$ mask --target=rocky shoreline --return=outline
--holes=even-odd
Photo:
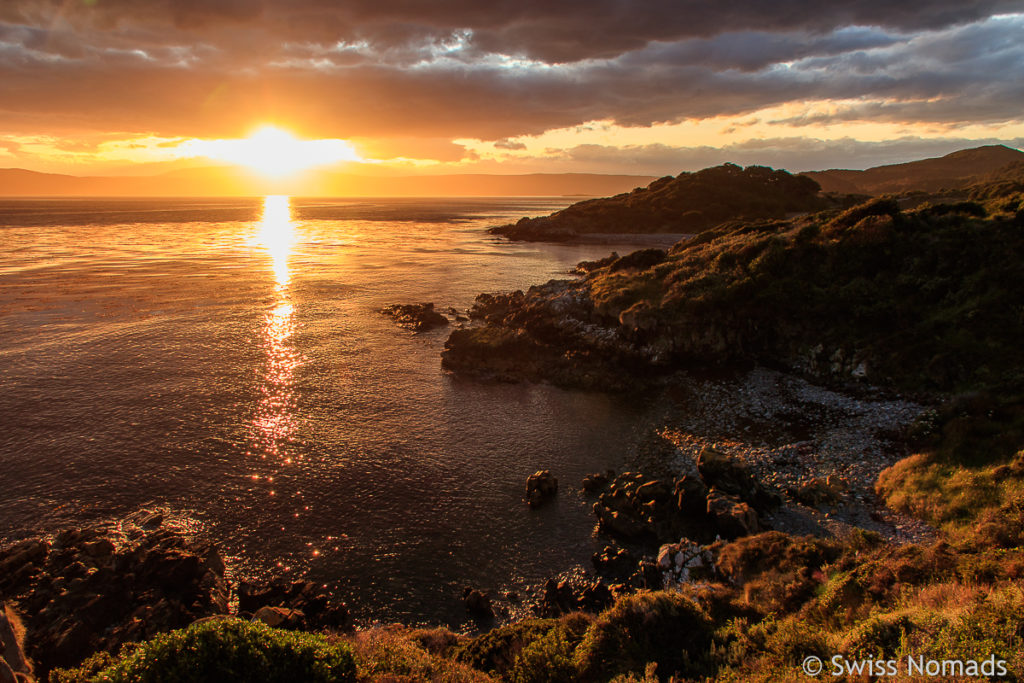
[[[225,562],[215,542],[164,522],[164,515],[156,511],[143,511],[111,527],[67,529],[48,536],[26,539],[0,549],[0,601],[19,615],[24,627],[25,654],[35,665],[35,676],[45,681],[50,669],[75,666],[92,653],[102,651],[114,653],[125,643],[137,642],[206,619],[234,616],[261,621],[270,626],[298,629],[348,628],[350,619],[345,605],[311,582],[265,583],[234,582],[228,578]]]

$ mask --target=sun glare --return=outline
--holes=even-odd
[[[243,139],[209,140],[191,140],[179,146],[179,152],[184,156],[200,156],[240,165],[270,177],[282,177],[311,168],[347,161],[360,161],[361,157],[349,143],[340,139],[300,140],[289,132],[273,126],[265,126]]]

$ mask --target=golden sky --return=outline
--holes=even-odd
[[[84,175],[145,174],[211,164],[237,164],[274,176],[312,166],[366,174],[585,172],[666,175],[729,161],[804,170],[835,167],[856,168],[939,155],[980,144],[1024,145],[1024,7],[1019,0],[778,1],[620,0],[498,2],[383,0],[3,0],[0,4],[0,166]]]

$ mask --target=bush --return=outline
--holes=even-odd
[[[602,613],[588,630],[574,656],[580,680],[606,680],[620,674],[643,673],[648,663],[656,663],[660,672],[665,675],[677,673],[688,676],[701,672],[710,644],[712,627],[709,619],[694,602],[678,593],[653,592],[635,594],[622,598],[611,608]]]
[[[162,634],[136,647],[127,648],[108,666],[97,671],[88,665],[74,670],[59,670],[51,673],[51,679],[60,683],[99,681],[142,683],[221,683],[258,681],[262,683],[325,682],[355,681],[355,665],[349,646],[331,641],[321,635],[273,629],[262,624],[232,619],[196,623],[186,628]]]

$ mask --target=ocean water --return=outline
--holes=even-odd
[[[513,244],[487,236],[485,227],[561,208],[568,199],[329,200],[269,197],[219,200],[0,200],[0,540],[121,518],[144,508],[161,508],[192,522],[221,543],[237,574],[310,578],[336,588],[358,619],[463,625],[462,586],[517,590],[576,565],[586,565],[595,545],[589,506],[574,490],[584,473],[620,465],[643,429],[645,407],[598,393],[569,392],[544,385],[483,384],[443,372],[439,357],[449,329],[412,334],[378,312],[385,304],[432,301],[441,309],[469,307],[477,293],[524,288],[563,275],[574,263],[629,246]],[[537,468],[551,468],[564,484],[557,503],[533,512],[522,503],[523,481]]]

